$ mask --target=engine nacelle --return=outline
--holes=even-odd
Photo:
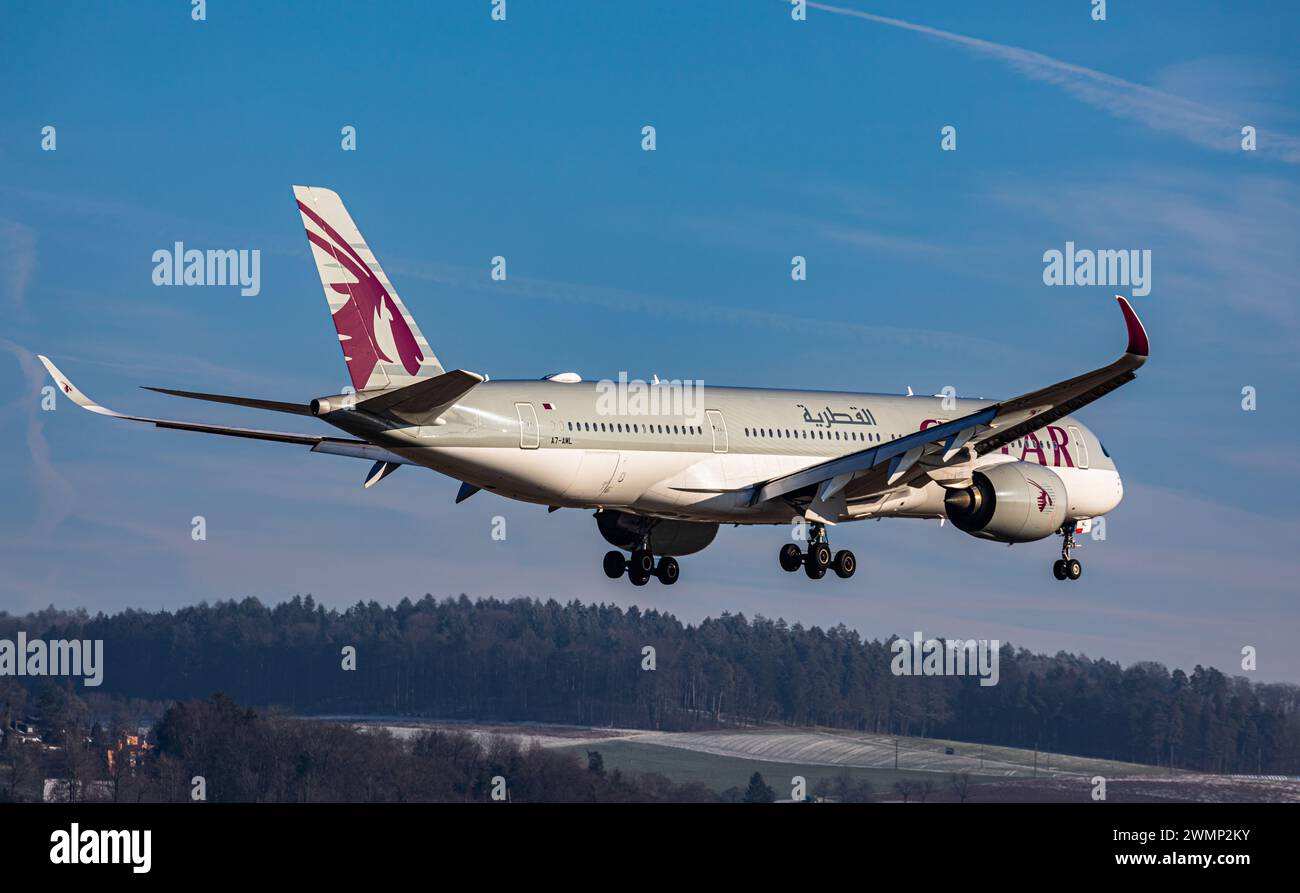
[[[653,554],[661,556],[684,556],[703,550],[715,539],[719,525],[715,523],[694,522],[673,520],[658,520],[650,531],[650,547]],[[635,515],[618,511],[604,510],[595,514],[600,533],[611,545],[630,551],[639,544],[638,527],[640,518]]]
[[[976,537],[1007,543],[1032,542],[1046,537],[1057,531],[1065,521],[1068,501],[1064,483],[1055,473],[1040,465],[1016,461],[988,466],[973,473],[971,487],[947,491],[944,502],[947,516],[957,528]]]

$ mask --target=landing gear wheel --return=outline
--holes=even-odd
[[[1053,565],[1053,574],[1057,580],[1063,580],[1067,579],[1066,561],[1063,559],[1057,559]]]
[[[828,544],[823,540],[811,542],[804,558],[804,569],[807,576],[811,579],[821,579],[825,574],[832,561],[832,554]]]
[[[649,551],[643,550],[637,550],[632,552],[631,559],[628,566],[629,574],[643,576],[647,579],[654,571],[654,560],[652,555]]]
[[[647,584],[649,579],[649,575],[632,572],[629,572],[629,581],[635,586],[643,586]]]
[[[779,553],[779,560],[781,568],[788,572],[796,572],[803,563],[803,555],[798,546],[793,543],[788,543],[781,547]]]
[[[672,585],[678,580],[680,573],[680,568],[678,562],[669,555],[660,559],[656,572],[655,572],[662,584],[667,585]]]
[[[849,550],[840,550],[835,556],[833,562],[833,568],[835,572],[840,578],[845,579],[852,577],[856,569],[856,559],[853,552]]]
[[[1078,580],[1081,576],[1082,571],[1081,564],[1078,559],[1071,559],[1065,562],[1065,570],[1070,580]]]
[[[621,552],[611,550],[605,554],[603,561],[603,568],[606,575],[612,579],[617,579],[622,576],[626,568],[627,564],[626,560]]]
[[[812,565],[816,565],[823,573],[830,566],[832,559],[832,554],[828,544],[824,543],[814,543],[810,545],[808,552],[805,566]]]

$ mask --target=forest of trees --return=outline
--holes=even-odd
[[[588,752],[585,760],[576,753],[523,745],[509,736],[482,740],[464,732],[430,731],[402,740],[383,730],[360,730],[346,723],[306,721],[241,707],[224,695],[170,705],[152,731],[154,747],[138,767],[104,760],[105,751],[116,739],[114,731],[97,723],[87,731],[84,705],[74,694],[62,698],[54,688],[44,688],[38,707],[48,716],[41,729],[54,748],[41,748],[6,735],[0,753],[0,803],[40,801],[45,793],[43,780],[52,777],[68,781],[55,800],[123,802],[332,802],[652,802],[745,802],[747,793],[734,789],[719,794],[700,784],[677,784],[656,773],[606,771],[598,751]]]
[[[893,676],[889,640],[867,640],[843,626],[825,630],[729,613],[689,626],[662,612],[536,600],[407,599],[394,606],[362,602],[344,611],[327,610],[307,596],[269,607],[252,598],[153,613],[131,610],[107,616],[49,610],[22,617],[0,615],[0,637],[100,639],[104,640],[103,694],[162,702],[203,698],[220,691],[242,704],[279,707],[301,714],[421,715],[436,718],[677,729],[743,724],[813,725],[990,743],[1220,772],[1297,772],[1300,764],[1300,686],[1256,683],[1197,666],[1190,674],[1149,662],[1123,667],[1111,661],[1061,653],[1050,657],[1002,645],[999,684],[982,688],[974,677]],[[344,669],[348,648],[355,649],[355,669]],[[653,648],[654,670],[648,670],[647,646]]]

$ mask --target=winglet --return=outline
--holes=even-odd
[[[108,416],[120,416],[120,414],[97,404],[89,398],[74,385],[70,381],[52,362],[48,357],[41,355],[36,356],[45,367],[58,386],[61,392],[79,406],[89,411]]]
[[[1124,316],[1127,327],[1128,339],[1127,353],[1145,358],[1149,355],[1149,342],[1146,332],[1142,323],[1126,298],[1116,294],[1116,299]]]

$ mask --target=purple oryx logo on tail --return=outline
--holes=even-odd
[[[329,287],[339,294],[348,295],[350,299],[333,314],[336,329],[343,338],[345,355],[354,387],[359,390],[365,389],[377,362],[400,363],[408,374],[415,376],[424,357],[410,328],[395,302],[368,265],[345,239],[321,217],[299,200],[299,209],[324,232],[329,240],[307,228],[308,239],[327,253],[355,278],[355,282],[330,283]]]

